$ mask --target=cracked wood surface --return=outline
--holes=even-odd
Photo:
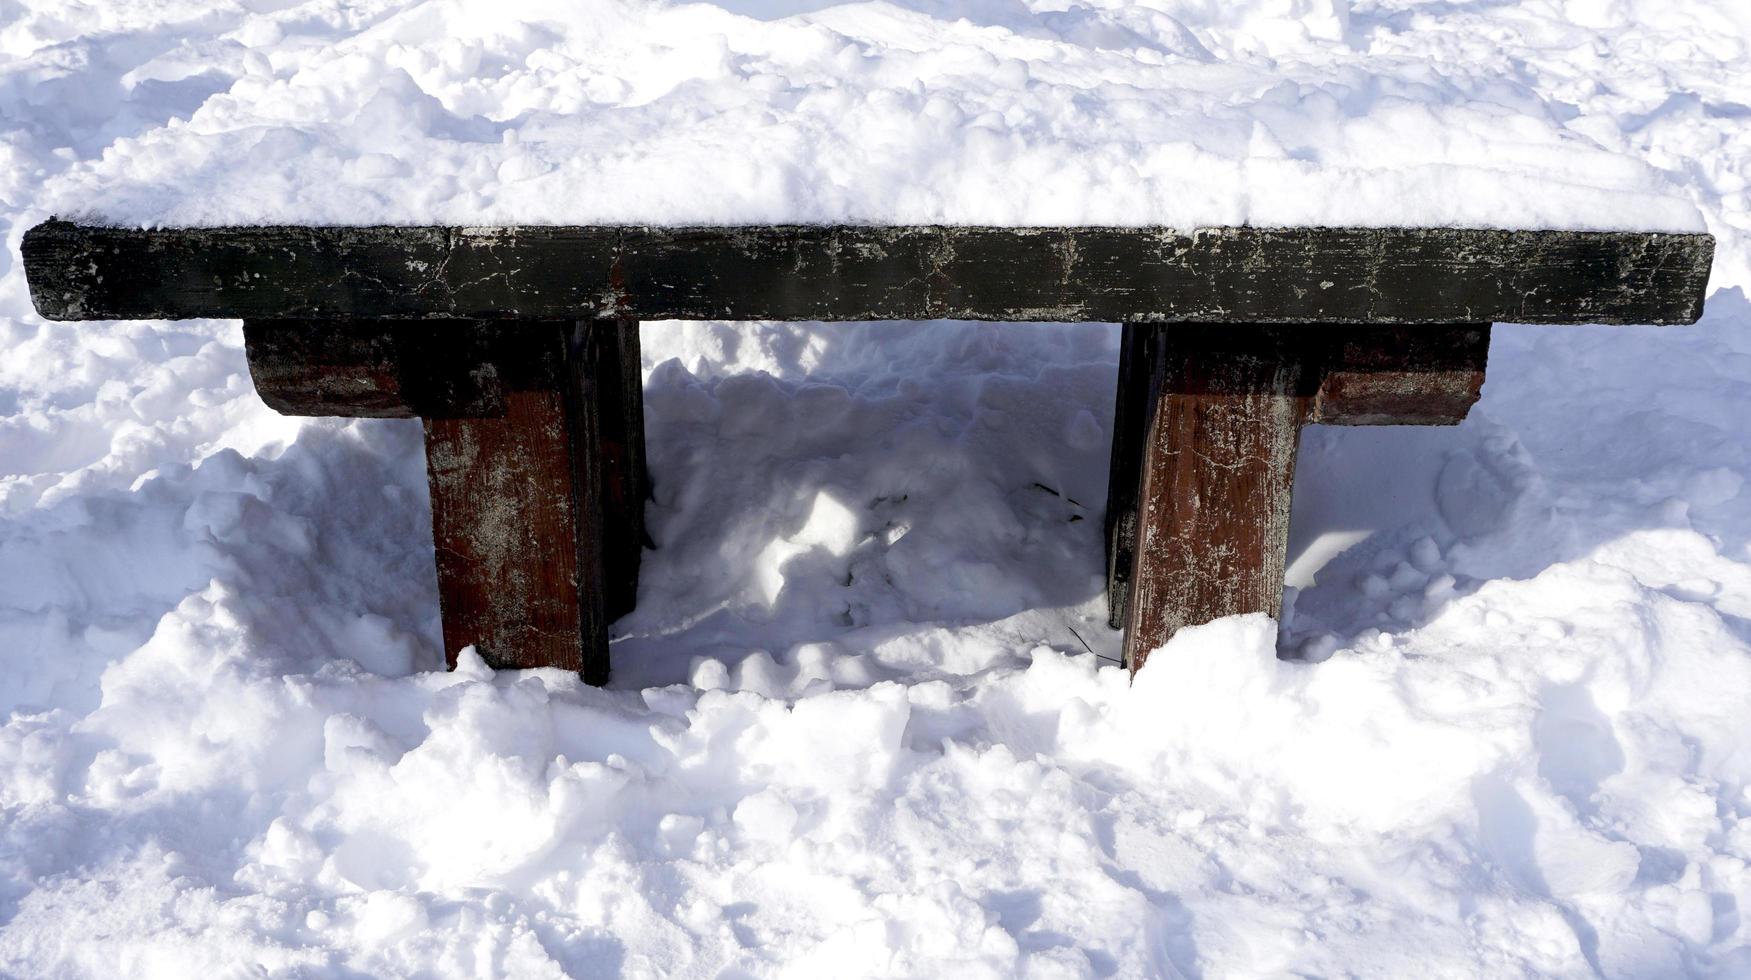
[[[1022,321],[1141,321],[1371,323],[1525,322],[1680,323],[1700,317],[1714,242],[1707,234],[1389,228],[1209,229],[1187,233],[1155,228],[1038,228],[803,226],[659,228],[637,227],[276,227],[123,229],[51,220],[27,231],[22,249],[33,302],[44,317],[60,320],[215,317],[403,317],[855,320],[947,318]]]

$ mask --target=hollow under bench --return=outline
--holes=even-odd
[[[1302,425],[1457,424],[1482,389],[1491,323],[1687,324],[1700,317],[1714,242],[1707,234],[1444,229],[1052,228],[814,226],[660,227],[255,227],[132,229],[49,220],[26,233],[22,250],[33,303],[50,320],[242,318],[254,384],[268,405],[290,415],[423,418],[445,646],[450,663],[470,643],[495,667],[564,667],[597,684],[609,675],[607,624],[634,607],[647,494],[638,323],[649,319],[1094,321],[1123,323],[1106,522],[1109,611],[1133,671],[1180,627],[1247,611],[1280,614],[1296,446]]]

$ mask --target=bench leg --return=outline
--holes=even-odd
[[[1123,323],[1116,397],[1105,531],[1107,545],[1109,626],[1115,629],[1124,629],[1131,577],[1137,517],[1136,508],[1145,435],[1151,412],[1151,392],[1147,345],[1158,327],[1152,325]]]
[[[1278,328],[1188,324],[1143,328],[1141,376],[1147,389],[1136,495],[1136,527],[1127,600],[1125,661],[1133,672],[1181,627],[1240,613],[1280,614],[1294,462],[1299,433],[1314,386],[1291,338]]]
[[[423,417],[437,569],[447,661],[454,668],[459,649],[472,643],[490,666],[508,668],[555,667],[578,671],[588,683],[605,683],[609,670],[607,624],[635,604],[646,492],[641,378],[636,320],[589,321],[247,321],[245,330],[252,373],[265,401],[285,414]]]
[[[1385,326],[1219,324],[1126,325],[1122,342],[1108,505],[1109,608],[1113,621],[1125,628],[1125,661],[1133,672],[1180,628],[1240,613],[1262,612],[1277,618],[1281,611],[1294,465],[1301,426],[1311,421],[1335,424],[1452,424],[1461,421],[1482,390],[1489,326],[1476,324]]]
[[[646,465],[639,321],[626,318],[598,320],[591,328],[604,334],[594,348],[594,363],[588,366],[597,383],[601,458],[603,462],[604,560],[607,572],[605,603],[610,622],[632,611],[635,606],[641,554],[646,542],[644,507],[650,492]]]

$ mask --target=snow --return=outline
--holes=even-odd
[[[1101,6],[1008,2],[497,5],[31,1],[0,21],[0,797],[0,974],[24,976],[780,976],[1747,975],[1751,964],[1751,445],[1743,434],[1751,393],[1751,15],[1738,0],[1347,4],[1318,0]],[[1720,239],[1706,315],[1693,328],[1496,327],[1483,400],[1461,427],[1307,430],[1297,479],[1286,630],[1244,616],[1183,632],[1129,685],[1103,617],[1101,525],[1117,336],[1113,325],[647,323],[642,331],[654,500],[638,610],[615,626],[615,681],[604,691],[555,671],[492,674],[470,653],[442,672],[419,424],[281,418],[253,394],[236,322],[45,323],[30,309],[16,248],[24,229],[75,202],[131,222],[309,218],[740,220],[880,216],[897,220],[1331,221],[1591,221],[1709,229]]]
[[[543,0],[307,3],[258,17],[168,9],[172,33],[138,38],[125,56],[102,32],[139,13],[22,16],[0,39],[0,49],[35,62],[22,76],[30,105],[73,104],[114,122],[36,196],[51,212],[128,225],[297,224],[684,224],[838,222],[1063,225],[1443,226],[1698,231],[1703,223],[1672,162],[1633,153],[1640,90],[1661,82],[1613,71],[1614,61],[1732,63],[1725,9],[1646,2],[1590,3],[1556,14],[1537,2],[1491,17],[1482,38],[1465,25],[1477,17],[1392,2],[1351,9],[1350,0],[1156,0],[960,0],[836,3],[807,0],[718,0],[714,3]],[[115,105],[115,82],[150,101],[149,121]],[[1537,84],[1515,83],[1527,58],[1546,63]],[[1634,83],[1628,94],[1594,84],[1602,73]],[[1672,92],[1706,115],[1701,92]]]

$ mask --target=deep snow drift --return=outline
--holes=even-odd
[[[1338,5],[1326,0],[1097,6],[1016,2],[588,4],[584,13],[498,2],[487,17],[448,3],[80,4],[42,0],[0,12],[0,615],[0,974],[51,975],[1191,976],[1196,975],[1743,975],[1751,971],[1751,619],[1751,260],[1751,25],[1738,1]],[[841,136],[887,132],[932,198],[877,182],[898,215],[968,207],[1022,220],[1055,208],[1030,170],[1119,145],[1137,161],[1161,130],[1229,147],[1303,128],[1367,132],[1350,150],[1469,161],[1465,119],[1503,119],[1492,145],[1524,136],[1528,160],[1641,188],[1670,183],[1721,240],[1707,316],[1694,328],[1497,328],[1484,400],[1456,429],[1310,429],[1304,437],[1293,529],[1298,588],[1281,645],[1266,620],[1229,620],[1183,634],[1128,687],[1102,609],[1099,540],[1117,339],[1112,325],[645,324],[648,429],[655,493],[639,610],[616,625],[614,684],[598,691],[556,672],[442,671],[418,424],[279,418],[253,395],[235,322],[46,324],[29,309],[16,244],[56,200],[150,209],[329,209],[347,221],[411,210],[613,207],[849,208],[846,186],[787,166],[864,166],[831,152]],[[694,198],[572,199],[510,166],[606,166],[563,121],[580,112],[662,143],[636,188],[678,179]],[[1507,162],[1485,196],[1401,206],[1553,214],[1580,198],[1526,201]],[[1084,173],[1061,205],[1093,216],[1134,205],[1093,199],[1105,176]],[[824,102],[763,126],[758,101],[794,90]],[[1417,122],[1399,146],[1377,132],[1389,97]],[[1227,207],[1229,156],[1208,150],[1210,205]],[[1076,143],[1078,113],[1099,110],[1124,124]],[[1188,176],[1177,165],[1127,177],[1133,191]],[[968,166],[976,150],[1008,162],[1012,184]],[[985,147],[1008,132],[1038,156]],[[927,96],[883,102],[916,77]],[[981,123],[992,98],[1020,114]]]

